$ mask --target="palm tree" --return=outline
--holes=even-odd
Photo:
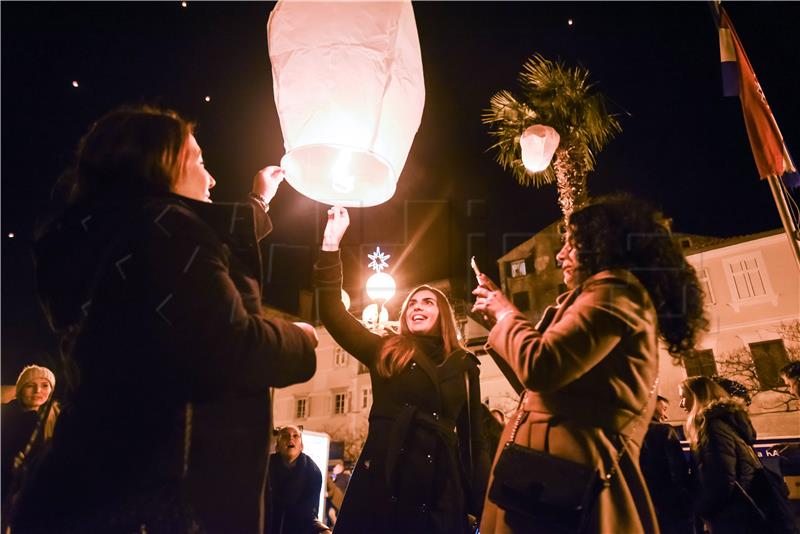
[[[595,155],[621,128],[615,116],[608,114],[602,94],[590,91],[594,85],[588,82],[589,71],[581,67],[567,67],[536,54],[525,63],[519,76],[524,98],[519,101],[510,91],[502,90],[490,98],[490,107],[483,112],[482,121],[490,126],[490,134],[497,139],[492,148],[498,148],[496,159],[506,169],[510,169],[520,184],[540,186],[555,181],[558,189],[559,203],[565,219],[586,201],[587,195],[586,181],[588,173],[594,169]],[[530,172],[522,163],[519,138],[526,129],[536,123],[554,128],[561,138],[551,163],[543,172]]]

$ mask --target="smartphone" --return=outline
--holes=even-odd
[[[476,277],[478,284],[481,284],[481,277],[480,279],[481,272],[478,267],[474,256],[472,256],[470,262],[471,267]]]

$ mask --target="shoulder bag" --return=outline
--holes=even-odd
[[[523,410],[521,401],[509,439],[503,449],[494,468],[493,481],[488,493],[488,498],[505,511],[526,519],[531,524],[546,526],[555,531],[574,533],[582,532],[586,527],[594,504],[601,491],[608,486],[627,450],[625,446],[621,446],[616,459],[616,464],[603,476],[597,467],[554,456],[546,452],[514,443],[518,431],[527,413]],[[634,419],[641,417],[658,383],[657,378],[644,405]]]

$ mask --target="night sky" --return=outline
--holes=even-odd
[[[479,119],[492,94],[504,88],[518,93],[517,75],[526,59],[535,53],[588,68],[624,128],[597,158],[596,170],[589,177],[590,194],[630,191],[664,209],[677,231],[723,237],[764,231],[781,226],[767,184],[759,181],[747,139],[738,98],[721,97],[718,38],[707,3],[415,2],[427,93],[421,125],[393,199],[378,207],[350,211],[353,224],[345,240],[346,288],[356,295],[368,274],[366,254],[378,244],[392,255],[390,270],[402,288],[434,279],[451,278],[467,289],[467,260],[474,253],[485,271],[497,279],[496,258],[558,218],[555,187],[524,188],[495,163],[487,130]],[[35,221],[46,205],[51,184],[70,162],[77,141],[94,119],[120,104],[149,103],[172,108],[198,123],[197,135],[208,167],[219,183],[212,193],[215,201],[239,200],[248,192],[254,172],[284,155],[274,102],[266,39],[266,21],[274,3],[159,2],[137,3],[2,2],[2,382],[11,384],[23,363],[51,361],[56,347],[36,302],[31,253]],[[800,155],[800,47],[795,38],[800,10],[800,3],[725,3],[791,151]],[[308,288],[326,209],[283,184],[270,210],[277,230],[265,242],[267,302],[295,313],[298,289]]]

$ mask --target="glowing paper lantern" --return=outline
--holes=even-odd
[[[409,0],[384,2],[307,2],[280,0],[270,14],[268,25],[268,45],[272,68],[274,96],[282,130],[286,152],[281,161],[288,182],[301,193],[320,202],[348,206],[374,206],[391,198],[420,122],[425,96],[421,57],[413,9]]]
[[[560,141],[560,137],[557,131],[551,127],[543,125],[537,124],[526,129],[520,138],[520,142],[523,164],[530,172],[540,172],[546,169],[549,165]]]

